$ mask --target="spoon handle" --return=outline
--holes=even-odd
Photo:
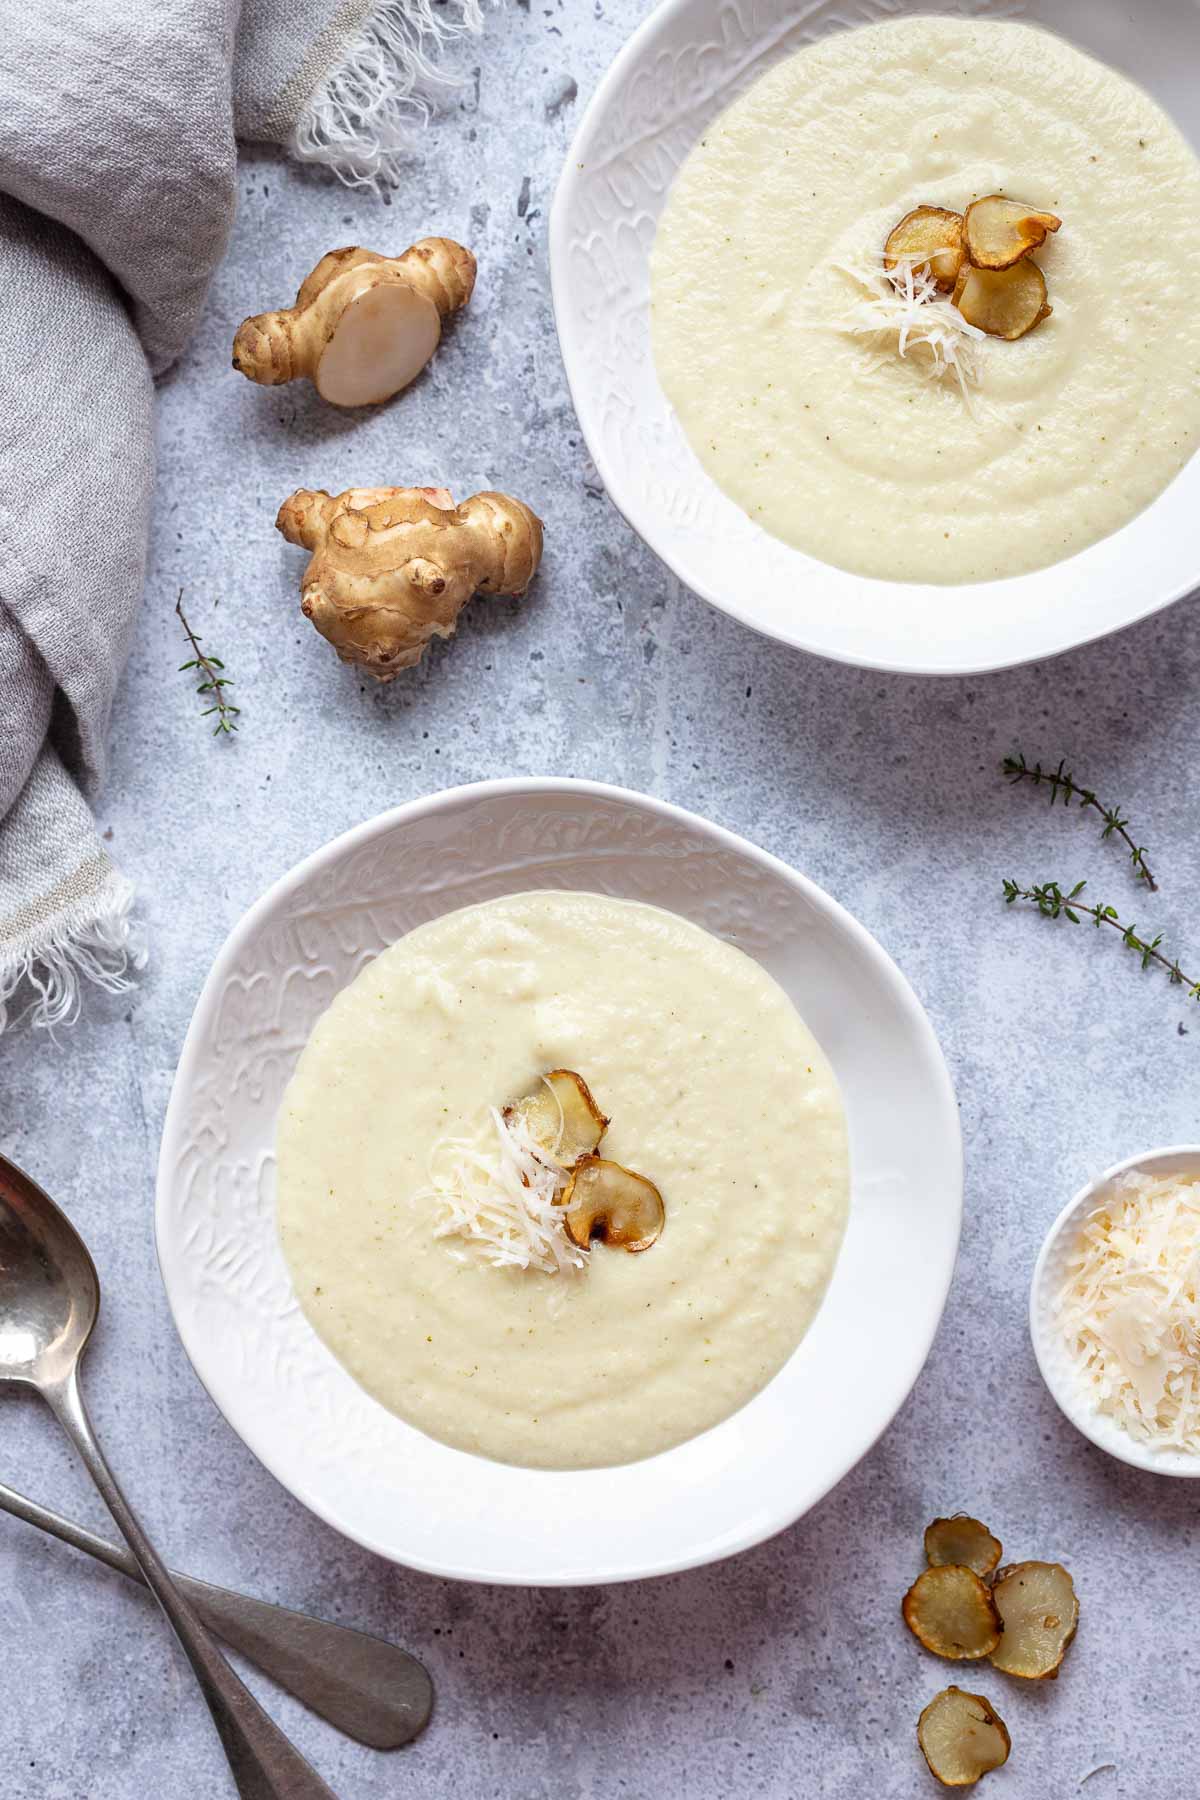
[[[374,1635],[297,1612],[171,1571],[172,1578],[209,1629],[271,1676],[274,1681],[348,1736],[375,1749],[394,1749],[412,1740],[429,1721],[433,1696],[431,1680],[421,1663],[402,1649]],[[132,1554],[0,1483],[0,1509],[37,1527],[144,1586],[145,1580]]]
[[[189,1601],[180,1593],[126,1501],[104,1457],[89,1420],[78,1381],[76,1366],[61,1381],[42,1387],[42,1392],[78,1451],[188,1657],[221,1738],[241,1800],[337,1800],[330,1789],[261,1708],[211,1640]]]

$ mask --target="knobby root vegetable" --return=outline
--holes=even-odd
[[[325,400],[348,408],[387,400],[407,386],[430,359],[439,342],[443,319],[468,304],[477,270],[472,252],[448,238],[433,237],[421,240],[395,259],[353,246],[328,252],[302,284],[294,307],[250,317],[239,328],[233,344],[233,367],[257,383],[274,386],[307,375]]]
[[[542,549],[542,523],[524,503],[498,492],[480,492],[456,507],[446,488],[352,488],[335,497],[323,491],[298,490],[281,506],[275,524],[286,539],[313,552],[301,581],[302,610],[343,660],[363,666],[376,680],[388,682],[401,670],[417,664],[431,636],[452,636],[460,609],[474,593],[515,596],[523,595],[538,566]]]

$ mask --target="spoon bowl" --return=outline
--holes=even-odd
[[[99,1278],[89,1251],[66,1216],[22,1169],[0,1157],[0,1381],[43,1387],[63,1381],[85,1348],[98,1315],[100,1296]]]

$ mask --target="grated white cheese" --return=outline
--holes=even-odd
[[[834,266],[867,292],[834,327],[847,334],[896,339],[874,366],[878,367],[893,352],[905,359],[911,347],[928,353],[920,359],[927,378],[956,377],[965,406],[970,410],[969,388],[980,384],[986,333],[969,323],[934,280],[927,261],[901,257],[889,272],[879,257]]]
[[[1068,1275],[1055,1306],[1079,1380],[1092,1392],[1097,1407],[1135,1437],[1152,1446],[1200,1452],[1200,1179],[1179,1176],[1157,1177],[1134,1171],[1117,1178],[1106,1199],[1088,1215],[1068,1264]]]
[[[449,1136],[438,1141],[430,1157],[429,1186],[414,1196],[414,1203],[434,1201],[439,1213],[434,1235],[439,1238],[455,1236],[465,1241],[477,1257],[493,1266],[540,1270],[548,1274],[564,1274],[587,1267],[587,1253],[571,1243],[565,1232],[562,1209],[556,1204],[568,1180],[568,1172],[532,1137],[519,1117],[507,1123],[499,1110],[491,1108],[486,1127],[476,1139]]]

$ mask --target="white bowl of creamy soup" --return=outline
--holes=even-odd
[[[849,1150],[843,1106],[831,1066],[788,995],[752,956],[675,912],[605,893],[537,889],[463,906],[412,930],[373,961],[318,1019],[282,1101],[277,1136],[277,1206],[281,1243],[298,1300],[314,1330],[367,1391],[407,1422],[449,1445],[528,1468],[601,1468],[659,1454],[728,1418],[784,1366],[816,1316],[840,1250],[849,1203]]]
[[[941,2],[844,7],[667,0],[636,33],[593,98],[563,170],[551,223],[551,264],[560,343],[586,442],[615,504],[668,565],[700,595],[768,635],[840,660],[909,672],[955,673],[1001,667],[1085,643],[1191,592],[1200,576],[1200,541],[1191,524],[1200,499],[1200,161],[1200,11],[1187,0],[1157,0],[1136,12],[1111,0],[1034,0],[1019,9]]]
[[[961,1209],[961,1147],[952,1089],[928,1019],[886,953],[828,896],[783,864],[700,819],[620,789],[551,780],[484,783],[394,810],[314,853],[251,909],[219,955],[201,996],[177,1074],[159,1160],[158,1243],[167,1292],[186,1349],[220,1409],[270,1470],[323,1519],[384,1556],[444,1575],[535,1584],[621,1580],[692,1565],[742,1549],[797,1518],[868,1450],[909,1390],[927,1353],[951,1276]]]

